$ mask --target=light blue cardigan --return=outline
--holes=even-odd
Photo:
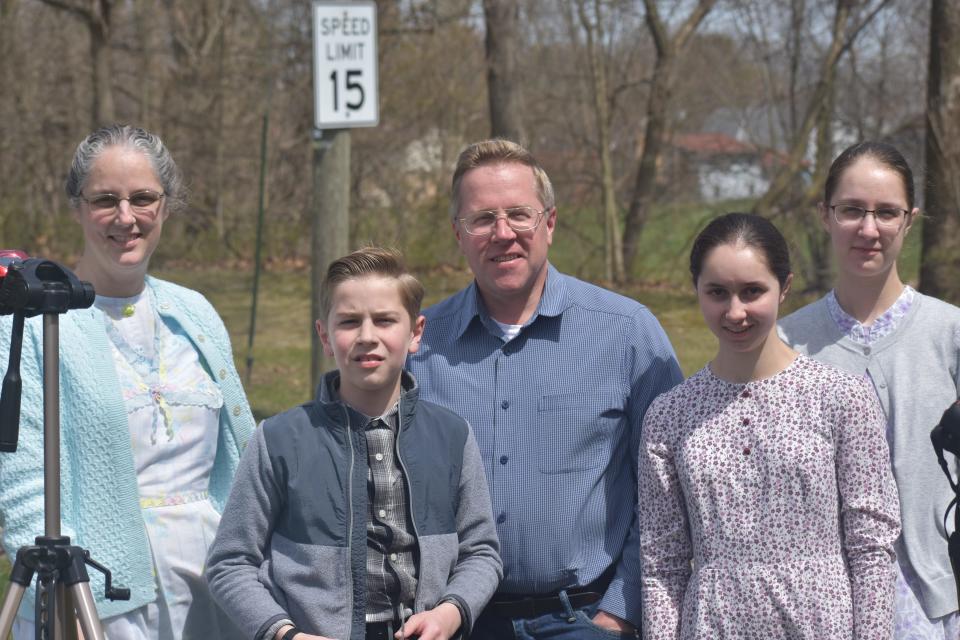
[[[127,416],[101,311],[92,308],[70,311],[60,316],[61,468],[62,532],[113,572],[114,584],[131,589],[131,600],[112,602],[104,599],[102,575],[91,570],[91,585],[101,619],[128,612],[155,600],[155,585],[149,547],[141,512]],[[255,426],[234,362],[229,337],[219,316],[202,294],[149,276],[146,285],[153,290],[160,314],[174,331],[189,337],[200,355],[200,360],[221,390],[225,402],[221,410],[217,453],[210,482],[211,500],[218,510],[223,509],[241,453]],[[5,549],[12,559],[17,549],[43,534],[43,486],[42,317],[26,321],[21,369],[23,384],[19,447],[15,453],[0,453],[0,521]],[[10,316],[0,319],[0,377],[7,373],[11,323]],[[20,616],[33,620],[34,588],[24,595]]]

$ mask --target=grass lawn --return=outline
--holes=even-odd
[[[659,317],[677,352],[684,373],[688,375],[702,367],[713,354],[716,342],[702,322],[685,268],[691,241],[707,219],[723,210],[697,206],[678,207],[672,206],[656,210],[646,225],[638,255],[637,272],[643,275],[642,282],[618,288],[620,292],[647,305]],[[310,355],[313,320],[310,316],[310,274],[307,268],[268,271],[261,275],[251,380],[245,386],[254,414],[261,419],[309,399],[313,392],[310,381]],[[166,268],[155,274],[205,293],[222,316],[232,337],[238,370],[245,377],[252,282],[251,270],[202,269]],[[602,233],[593,211],[569,212],[560,220],[550,258],[559,270],[589,280],[602,271],[602,256],[596,255],[597,235]],[[407,253],[415,272],[427,288],[426,305],[435,303],[469,283],[472,278],[462,259],[418,269],[417,262],[430,260],[412,247]],[[432,259],[443,261],[456,254],[452,233],[434,234],[429,242],[437,249]],[[391,245],[390,239],[370,238]]]
[[[309,272],[305,270],[262,273],[261,278],[253,353],[252,379],[245,387],[254,413],[258,418],[266,417],[311,398],[309,367],[313,320],[310,316],[310,291]],[[684,373],[688,375],[702,366],[713,354],[715,339],[703,325],[691,288],[647,287],[625,287],[621,292],[646,304],[661,320],[678,354]],[[156,275],[199,290],[209,298],[223,318],[231,335],[238,371],[245,377],[249,325],[252,276],[218,269],[200,272],[182,269],[168,269]],[[428,289],[427,304],[435,302],[456,290],[471,279],[468,271],[460,273],[443,268],[436,273],[420,274]]]

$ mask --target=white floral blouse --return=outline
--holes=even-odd
[[[653,403],[644,420],[639,469],[639,501],[645,638],[804,639],[815,640],[890,639],[894,590],[893,545],[899,533],[899,511],[879,404],[865,381],[800,355],[786,369],[769,378],[738,385],[719,379],[706,367]]]

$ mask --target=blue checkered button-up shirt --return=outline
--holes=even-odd
[[[499,590],[505,593],[546,593],[591,583],[613,564],[617,571],[600,607],[637,625],[640,621],[640,569],[636,509],[636,468],[642,418],[652,399],[683,380],[670,342],[655,317],[642,304],[560,273],[550,266],[540,307],[515,339],[504,343],[502,331],[485,310],[474,284],[426,311],[427,323],[420,351],[409,359],[409,366],[421,386],[421,397],[445,406],[466,418],[472,424],[485,465],[506,574]]]

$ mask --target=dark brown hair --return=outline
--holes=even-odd
[[[784,237],[774,224],[762,216],[745,213],[728,213],[712,220],[698,235],[694,241],[690,256],[690,271],[696,288],[707,255],[710,251],[719,246],[727,244],[741,244],[759,251],[764,257],[770,271],[776,276],[782,290],[786,285],[791,269],[788,245]]]

